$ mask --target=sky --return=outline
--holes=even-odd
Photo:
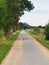
[[[33,26],[39,26],[40,25],[45,26],[49,21],[49,0],[30,0],[33,4],[35,7],[34,9],[29,12],[26,12],[26,10],[24,15],[22,15],[22,17],[20,19],[21,22],[25,22]]]

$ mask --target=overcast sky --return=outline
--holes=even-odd
[[[20,19],[21,22],[26,22],[31,25],[34,26],[38,25],[36,26],[40,25],[44,25],[48,23],[49,17],[49,0],[31,0],[31,1],[35,7],[34,10],[33,10],[29,12],[25,12],[25,13]]]

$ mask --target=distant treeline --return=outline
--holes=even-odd
[[[45,26],[32,26],[26,23],[19,22],[18,25],[19,25],[19,29],[29,29],[38,28],[36,27],[41,28],[45,28]]]

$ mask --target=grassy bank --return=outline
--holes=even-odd
[[[2,29],[0,32],[0,40],[4,35],[4,33]]]
[[[38,34],[40,33],[36,34],[31,31],[26,31],[32,36],[43,45],[47,48],[49,49],[49,41],[45,40],[45,36],[42,34]]]
[[[9,40],[6,40],[5,44],[3,44],[0,48],[0,64],[10,49],[14,42],[17,38],[20,32],[16,32],[16,34],[12,36]]]
[[[4,34],[3,30],[0,30],[0,45],[1,47],[4,41],[2,41],[4,36]]]

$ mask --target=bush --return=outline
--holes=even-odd
[[[36,34],[40,33],[39,27],[35,27],[34,29],[34,33],[38,33]]]
[[[45,28],[45,39],[48,40],[49,40],[49,23],[48,23]]]

